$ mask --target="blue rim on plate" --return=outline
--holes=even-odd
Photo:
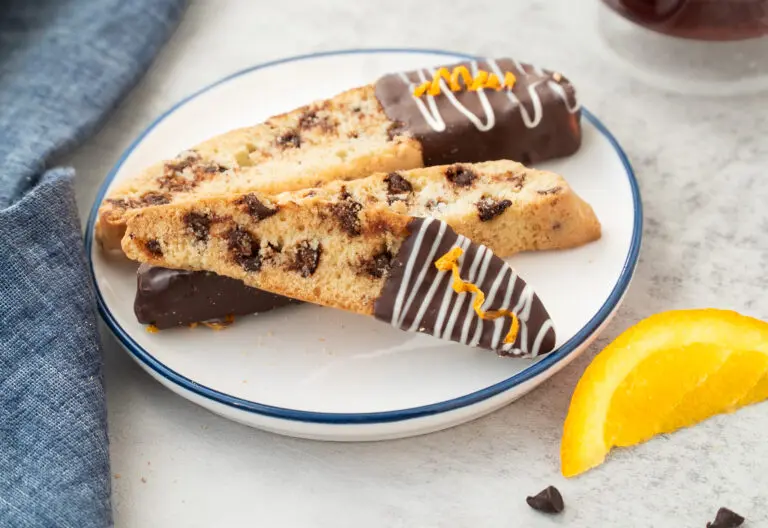
[[[237,409],[286,420],[327,424],[371,424],[393,422],[433,415],[472,405],[513,388],[547,371],[569,355],[602,324],[617,306],[628,287],[637,263],[641,244],[643,220],[642,206],[638,184],[629,160],[617,141],[602,123],[587,108],[582,108],[582,114],[612,145],[626,170],[636,211],[631,244],[619,278],[605,302],[588,323],[558,349],[524,370],[500,382],[475,392],[438,403],[398,410],[363,413],[333,413],[295,410],[273,406],[234,397],[198,383],[168,368],[132,339],[117,322],[107,307],[96,282],[92,259],[93,233],[98,210],[110,184],[127,158],[148,133],[168,116],[191,99],[223,83],[250,72],[285,63],[327,56],[375,53],[422,53],[472,59],[477,57],[471,55],[440,50],[408,48],[378,48],[330,51],[296,56],[264,63],[239,71],[203,88],[184,98],[161,115],[142,132],[123,154],[107,176],[98,193],[88,219],[85,241],[91,277],[94,283],[99,312],[110,329],[131,354],[154,372],[171,382],[199,396]]]

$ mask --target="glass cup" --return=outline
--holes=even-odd
[[[632,73],[642,80],[667,90],[705,95],[728,95],[768,90],[768,0],[601,0],[598,9],[598,32],[604,48],[608,50]]]

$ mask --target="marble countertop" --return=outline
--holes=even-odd
[[[748,517],[748,526],[768,526],[768,442],[768,404],[756,405],[630,449],[615,451],[605,465],[573,481],[559,475],[559,439],[571,392],[592,356],[627,326],[652,313],[673,308],[720,306],[768,320],[768,186],[765,175],[768,164],[768,96],[723,99],[689,98],[647,87],[610,62],[592,38],[593,2],[562,0],[443,2],[437,0],[349,2],[345,0],[274,2],[243,0],[193,1],[184,21],[152,69],[96,136],[67,160],[78,170],[78,200],[84,220],[104,176],[139,132],[179,98],[227,74],[259,62],[307,52],[358,47],[407,47],[438,48],[487,55],[510,55],[567,72],[580,91],[584,104],[604,121],[624,145],[640,180],[646,215],[643,247],[637,272],[621,310],[591,350],[529,395],[490,416],[440,433],[404,440],[365,444],[322,443],[275,436],[225,420],[173,394],[145,374],[104,330],[115,515],[117,526],[256,526],[383,527],[704,526],[722,504]],[[558,486],[567,501],[564,515],[548,518],[529,509],[524,498],[550,484]]]

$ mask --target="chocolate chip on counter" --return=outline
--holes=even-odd
[[[154,239],[150,239],[145,242],[145,247],[148,253],[149,253],[153,256],[158,257],[162,257],[163,253],[162,248],[158,240]]]
[[[198,241],[207,241],[209,234],[211,222],[211,218],[206,214],[193,211],[188,213],[184,217],[184,221],[188,228],[193,234]]]
[[[396,172],[391,172],[385,176],[384,181],[387,185],[387,192],[391,195],[396,194],[409,193],[413,190],[411,183]]]
[[[707,522],[706,527],[709,528],[735,528],[742,525],[745,520],[745,518],[725,507],[720,507],[713,522]]]
[[[261,270],[261,259],[259,241],[254,238],[248,231],[238,226],[230,230],[227,235],[228,243],[228,248],[232,254],[233,260],[244,268],[247,272],[255,272]]]
[[[564,507],[564,501],[559,491],[554,486],[550,486],[533,496],[526,497],[526,501],[529,506],[534,509],[546,513],[559,513],[563,511]]]
[[[542,190],[538,190],[537,193],[541,195],[551,195],[559,193],[561,191],[561,187],[557,186],[550,189]]]
[[[478,210],[480,220],[483,222],[489,221],[503,213],[513,203],[509,200],[496,200],[485,196],[481,201],[477,202],[476,206]]]
[[[340,196],[341,201],[331,206],[331,211],[340,223],[340,228],[352,237],[361,235],[361,223],[358,215],[363,205],[353,200],[350,194],[343,188]]]
[[[282,134],[278,136],[276,142],[278,146],[285,148],[300,148],[301,144],[301,139],[300,134],[296,131],[292,130]]]
[[[241,197],[237,202],[237,203],[246,207],[248,214],[258,221],[265,219],[277,213],[278,209],[277,207],[271,208],[266,205],[258,198],[256,194],[250,193]]]
[[[162,205],[170,203],[170,197],[166,194],[153,191],[149,191],[140,196],[140,201],[144,204],[148,206],[158,205]]]
[[[453,184],[460,187],[464,187],[471,186],[475,179],[477,179],[477,175],[470,169],[461,165],[454,165],[447,168],[445,172],[446,178]]]
[[[318,242],[316,247],[313,247],[309,240],[305,240],[296,245],[294,261],[290,268],[291,270],[299,272],[302,277],[306,278],[314,274],[319,264],[322,251],[322,247]]]
[[[375,255],[369,260],[363,263],[362,267],[362,271],[374,278],[381,278],[385,276],[391,267],[393,257],[392,253],[387,250]]]

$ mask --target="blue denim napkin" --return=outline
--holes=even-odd
[[[86,271],[81,231],[72,186],[74,174],[72,169],[48,167],[53,159],[73,148],[93,131],[144,72],[181,17],[186,0],[5,0],[0,3],[0,527],[102,527],[111,525],[109,460],[103,382],[93,294]]]

